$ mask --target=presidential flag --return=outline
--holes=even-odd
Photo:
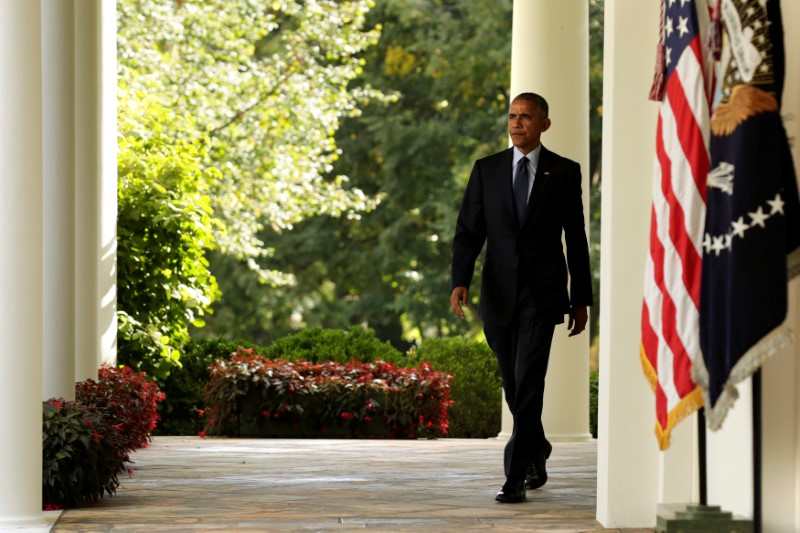
[[[702,391],[692,379],[693,364],[701,358],[699,331],[703,231],[706,207],[706,181],[710,165],[709,148],[710,105],[713,87],[713,59],[708,52],[710,14],[706,0],[668,0],[662,7],[662,47],[658,56],[663,62],[663,77],[660,72],[651,95],[662,101],[659,108],[654,171],[649,250],[646,264],[640,356],[644,372],[653,387],[656,403],[656,434],[661,450],[669,447],[671,430],[681,420],[702,406]]]
[[[707,422],[711,429],[718,429],[737,396],[736,384],[756,371],[764,361],[792,339],[792,332],[784,323],[787,310],[787,282],[800,272],[800,205],[792,160],[780,113],[780,104],[783,81],[783,44],[779,2],[775,0],[721,0],[719,9],[723,39],[720,66],[720,89],[711,124],[711,168],[708,180],[705,232],[703,237],[702,286],[700,301],[700,342],[703,356],[695,365],[694,378],[704,389]]]

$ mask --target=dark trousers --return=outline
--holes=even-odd
[[[546,374],[555,323],[536,316],[535,307],[529,290],[522,289],[519,296],[514,317],[510,324],[503,326],[484,324],[484,332],[488,343],[498,359],[506,401],[513,416],[513,433],[504,450],[504,464],[505,474],[509,479],[518,480],[524,478],[529,464],[543,459],[546,440],[541,418]]]

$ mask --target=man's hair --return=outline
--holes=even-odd
[[[525,100],[533,102],[543,114],[544,118],[548,118],[549,114],[549,106],[546,100],[541,96],[535,93],[529,92],[524,92],[516,96],[512,101],[521,100]]]

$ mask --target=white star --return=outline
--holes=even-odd
[[[752,221],[751,227],[752,226],[758,225],[765,229],[765,225],[764,221],[769,218],[770,215],[763,212],[763,207],[759,206],[756,212],[750,212],[747,214],[751,217]]]
[[[715,236],[714,238],[713,236],[713,241],[712,248],[715,253],[716,256],[719,256],[719,254],[725,247],[724,243],[723,242],[723,237],[725,236]]]
[[[686,2],[690,1],[688,0],[681,0],[681,8],[683,8]]]
[[[748,224],[744,223],[743,217],[739,216],[738,220],[732,222],[732,234],[741,238],[744,238],[745,231],[749,228]]]
[[[666,50],[665,57],[667,67],[671,62],[671,54],[672,50],[671,47],[666,47]]]
[[[704,252],[704,253],[708,254],[709,253],[711,249],[712,243],[711,237],[709,233],[706,233],[702,244]]]
[[[724,236],[724,243],[725,249],[730,249],[732,245],[732,235],[729,233]]]
[[[669,37],[674,30],[673,24],[673,20],[671,17],[667,17],[665,26],[666,36]]]
[[[689,22],[687,17],[679,17],[678,30],[680,35],[678,36],[682,37],[689,32],[688,26],[688,22]]]
[[[670,6],[674,5],[675,1],[676,0],[669,0],[669,7],[672,7]]]
[[[784,214],[783,208],[784,204],[783,200],[781,199],[780,194],[776,194],[775,198],[772,200],[768,200],[767,202],[771,207],[770,215],[777,213]]]

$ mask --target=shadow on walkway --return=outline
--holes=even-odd
[[[594,518],[596,501],[596,443],[556,443],[548,467],[550,481],[541,489],[528,492],[528,501],[521,504],[497,504],[493,498],[502,483],[502,441],[453,439],[405,441],[369,440],[271,440],[176,437],[155,437],[150,447],[136,452],[133,476],[124,478],[116,495],[84,508],[68,510],[62,514],[52,531],[164,532],[213,531],[347,531],[368,529],[390,531],[467,531],[491,529],[502,531],[604,531]]]

